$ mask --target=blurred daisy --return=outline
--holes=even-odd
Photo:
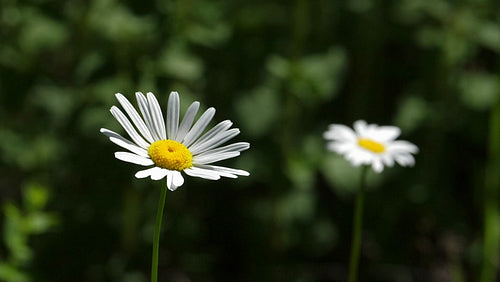
[[[412,154],[416,154],[418,150],[417,146],[407,141],[395,140],[401,133],[400,128],[393,126],[379,126],[375,124],[368,124],[362,120],[354,122],[354,130],[344,125],[338,124],[332,124],[324,134],[324,138],[331,141],[327,145],[328,149],[344,156],[353,166],[366,165],[371,165],[373,170],[378,173],[382,172],[385,166],[392,167],[395,161],[402,166],[414,166],[415,160]]]
[[[197,101],[192,103],[181,121],[179,116],[180,108],[179,96],[177,92],[171,92],[168,100],[167,115],[165,122],[158,102],[153,93],[148,93],[145,97],[141,92],[137,92],[136,97],[142,117],[127,99],[121,94],[115,94],[129,118],[117,107],[113,106],[110,110],[112,114],[122,126],[130,137],[131,141],[110,130],[103,128],[99,130],[114,143],[129,151],[125,152],[120,151],[115,153],[115,157],[120,160],[150,168],[138,171],[135,175],[138,179],[149,177],[154,180],[159,180],[166,177],[168,189],[172,191],[184,183],[184,179],[181,172],[194,177],[199,177],[215,181],[221,177],[237,178],[238,175],[245,176],[249,175],[247,171],[212,165],[215,162],[239,156],[240,152],[249,148],[250,144],[246,142],[241,142],[220,146],[240,133],[239,129],[235,128],[230,129],[232,122],[227,120],[221,122],[206,132],[202,134],[216,113],[214,108],[208,108],[194,124],[194,120],[200,105]]]

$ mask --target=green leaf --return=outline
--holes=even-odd
[[[174,78],[189,81],[193,81],[201,78],[203,71],[203,63],[199,58],[188,52],[187,47],[182,43],[176,43],[172,44],[165,48],[164,53],[160,56],[159,63],[159,67],[162,72]]]
[[[236,106],[242,125],[246,130],[249,135],[257,137],[257,136],[261,136],[268,132],[274,127],[279,114],[279,104],[277,96],[278,96],[272,89],[265,86],[260,87],[247,95],[243,96],[237,103]]]
[[[23,194],[26,208],[30,211],[36,211],[40,210],[44,208],[47,202],[49,197],[48,192],[46,188],[39,184],[34,183],[30,183],[26,185]]]
[[[29,54],[34,54],[41,51],[57,47],[63,44],[67,39],[69,35],[67,27],[63,24],[35,12],[26,15],[26,22],[21,31],[19,37],[19,44],[24,51]]]
[[[395,118],[395,124],[400,127],[402,131],[407,133],[412,131],[425,121],[426,117],[430,114],[430,110],[429,106],[424,99],[416,95],[412,95],[403,100],[403,101],[398,108],[398,112]]]
[[[4,263],[0,262],[0,281],[11,282],[26,282],[30,281],[29,277],[13,265],[6,263]]]
[[[17,263],[24,263],[30,260],[33,254],[27,244],[27,233],[25,227],[24,221],[21,214],[20,210],[12,204],[6,204],[4,208],[5,219],[4,232],[4,241],[13,259]]]
[[[488,74],[488,73],[475,72],[473,73],[464,73],[460,80],[459,87],[461,91],[461,99],[465,105],[477,110],[484,110],[488,109],[500,100],[500,82],[497,75]]]

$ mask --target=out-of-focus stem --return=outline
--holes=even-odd
[[[363,214],[364,196],[364,192],[366,184],[366,178],[368,167],[363,165],[361,175],[360,186],[357,192],[354,215],[353,220],[353,226],[350,258],[348,280],[349,282],[353,282],[357,281],[357,277],[359,261],[361,242],[362,236]]]
[[[500,186],[500,103],[498,103],[492,110],[490,118],[489,147],[489,160],[485,174],[484,199],[484,227],[483,250],[482,267],[479,281],[484,282],[491,282],[496,281],[499,257],[500,235],[500,216],[498,191]]]

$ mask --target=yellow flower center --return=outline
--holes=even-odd
[[[148,153],[150,157],[157,167],[166,168],[164,169],[181,171],[192,166],[192,155],[190,151],[182,144],[176,141],[170,140],[160,140],[152,143],[148,149]]]
[[[381,153],[385,151],[385,146],[382,144],[368,139],[360,138],[358,140],[358,145],[370,151],[377,153]]]

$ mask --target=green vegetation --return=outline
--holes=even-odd
[[[149,281],[155,209],[162,183],[133,178],[137,168],[113,158],[117,147],[98,131],[102,127],[124,133],[107,109],[118,104],[113,94],[120,92],[132,100],[135,91],[154,92],[165,110],[169,92],[179,91],[183,113],[192,101],[217,108],[215,122],[230,118],[242,132],[233,140],[251,142],[251,148],[239,157],[223,164],[249,171],[252,176],[211,182],[190,178],[176,191],[167,193],[160,248],[159,281],[344,281],[347,277],[354,200],[360,173],[341,157],[327,152],[322,134],[330,123],[352,124],[358,118],[382,125],[391,124],[402,128],[402,138],[420,146],[415,168],[391,167],[379,175],[368,172],[365,196],[363,236],[359,269],[359,281],[494,281],[498,274],[500,159],[500,1],[403,0],[395,1],[354,0],[234,1],[185,0],[163,1],[71,0],[3,0],[0,4],[0,233],[0,281]]]

